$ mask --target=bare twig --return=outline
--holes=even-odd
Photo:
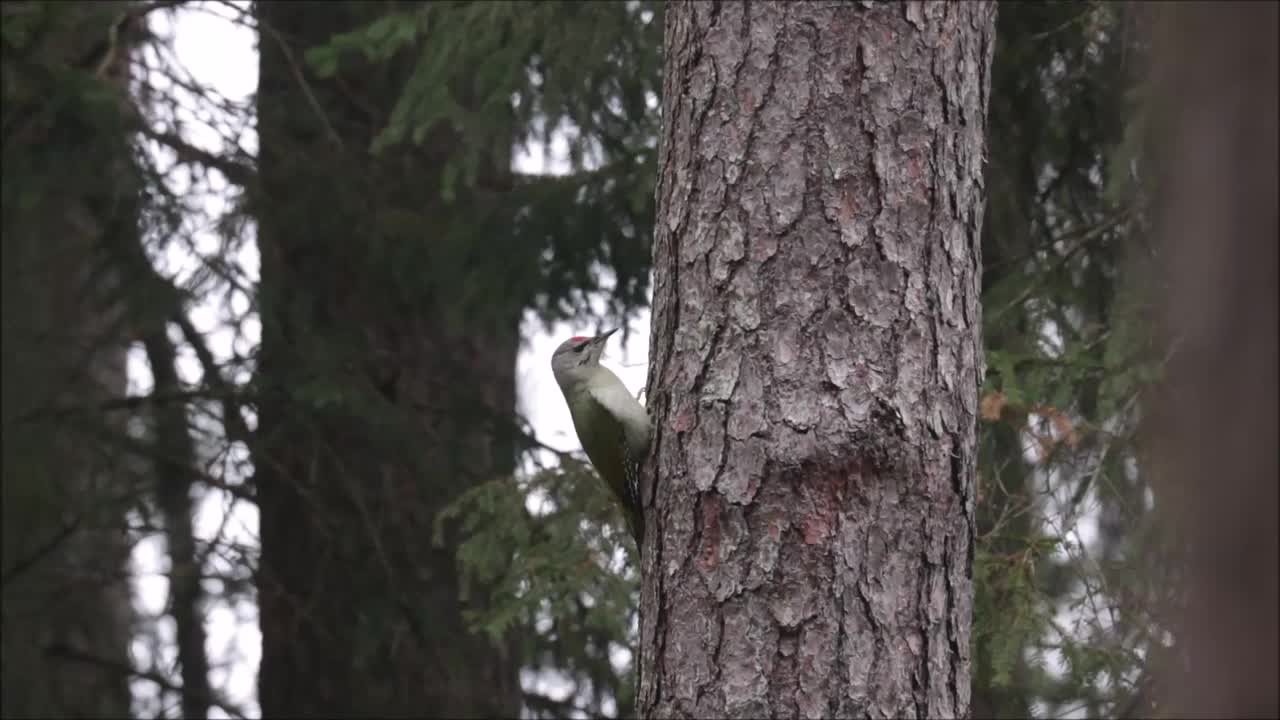
[[[14,424],[51,420],[64,419],[70,416],[92,413],[103,413],[119,411],[137,412],[145,408],[173,404],[183,404],[197,401],[223,398],[222,394],[226,389],[221,388],[212,391],[207,389],[150,394],[142,396],[119,397],[91,404],[66,405],[36,408],[13,419]]]
[[[142,671],[126,663],[93,655],[70,647],[61,643],[54,643],[45,647],[44,652],[48,657],[95,666],[122,674],[130,677],[149,681],[170,692],[182,693],[184,689],[156,671]],[[245,719],[244,712],[228,701],[219,697],[216,692],[209,690],[208,704],[218,708],[233,718]]]
[[[321,106],[287,42],[279,31],[266,22],[259,19],[258,25],[261,31],[265,31],[278,46],[288,65],[295,81],[303,93],[310,107],[320,121],[330,142],[339,148],[344,148],[344,143]]]
[[[158,0],[154,2],[131,5],[108,27],[106,39],[89,51],[80,63],[81,68],[93,65],[93,73],[95,77],[102,78],[113,63],[118,51],[120,33],[130,24],[140,20],[153,11],[171,8],[184,4],[186,0]]]
[[[180,309],[174,315],[172,319],[180,328],[193,349],[204,371],[204,382],[213,389],[222,400],[222,419],[228,441],[233,442],[238,440],[250,446],[251,436],[240,411],[241,405],[235,399],[236,392],[220,374],[219,367],[199,333],[184,310]]]
[[[247,188],[252,186],[256,177],[256,170],[252,165],[232,159],[226,155],[216,154],[197,147],[188,142],[177,134],[159,131],[144,125],[141,131],[144,136],[161,144],[173,151],[181,162],[202,164],[219,171],[231,182]]]

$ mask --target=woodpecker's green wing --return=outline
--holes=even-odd
[[[640,469],[648,450],[650,427],[647,412],[630,394],[620,380],[608,369],[599,367],[589,382],[583,384],[581,392],[569,402],[570,412],[581,444],[596,470],[626,510],[625,515],[633,535],[640,545],[643,537],[640,490]]]

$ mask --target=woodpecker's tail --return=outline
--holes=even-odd
[[[629,529],[636,543],[638,555],[643,552],[644,524],[643,516],[639,508],[629,508],[624,511],[624,515]]]

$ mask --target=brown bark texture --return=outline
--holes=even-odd
[[[1169,513],[1188,558],[1185,605],[1172,619],[1178,659],[1164,663],[1161,704],[1140,709],[1161,717],[1280,717],[1280,624],[1276,618],[1280,600],[1278,523],[1277,391],[1278,341],[1278,184],[1277,171],[1280,63],[1276,40],[1280,9],[1275,3],[1181,3],[1168,7],[1163,46],[1158,45],[1161,99],[1163,181],[1160,219],[1170,269],[1164,286],[1167,327],[1174,352],[1168,370],[1168,386],[1157,400],[1159,459],[1157,506]]]
[[[948,717],[968,713],[976,394],[980,375],[979,263],[985,114],[995,15],[993,3],[757,3],[678,3],[668,8],[650,385],[656,429],[642,596],[640,714],[647,717]]]

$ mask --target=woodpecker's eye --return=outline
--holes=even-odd
[[[581,353],[586,347],[588,343],[582,343],[574,348],[573,351],[576,353]]]

